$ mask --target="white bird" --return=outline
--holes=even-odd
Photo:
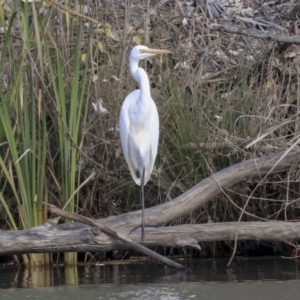
[[[121,144],[124,156],[131,174],[136,184],[141,186],[142,221],[141,225],[142,229],[142,241],[144,237],[145,222],[144,215],[144,186],[148,181],[152,172],[157,153],[159,134],[159,118],[156,106],[151,96],[149,79],[144,69],[140,68],[138,64],[140,60],[159,54],[167,54],[171,52],[167,50],[151,49],[145,46],[140,45],[134,47],[130,53],[129,62],[130,72],[133,77],[139,84],[140,89],[134,90],[127,96],[122,104],[119,121]]]

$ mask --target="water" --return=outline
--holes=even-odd
[[[274,300],[299,299],[300,283],[300,264],[295,260],[271,257],[273,258],[261,258],[235,259],[231,267],[226,267],[227,260],[215,260],[181,261],[192,270],[188,273],[183,273],[155,263],[134,263],[86,267],[74,267],[66,268],[62,267],[27,269],[18,270],[14,267],[0,267],[0,299],[67,299],[75,300],[80,299],[154,299],[171,300],[192,299],[227,300],[241,299],[245,300],[252,299],[270,299]]]

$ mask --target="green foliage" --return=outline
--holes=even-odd
[[[46,119],[43,104],[37,96],[35,88],[33,84],[34,71],[31,63],[24,69],[25,58],[28,54],[28,37],[32,32],[27,24],[23,24],[24,31],[23,44],[20,51],[21,55],[16,56],[15,52],[8,48],[9,43],[5,43],[4,54],[1,58],[0,68],[3,69],[6,61],[14,62],[11,67],[12,75],[4,93],[2,88],[0,110],[1,154],[0,161],[2,174],[1,175],[2,189],[0,192],[1,201],[7,212],[11,226],[16,229],[18,227],[27,228],[41,224],[46,216],[43,206],[42,201],[46,201],[45,186],[45,174],[44,174],[46,158]],[[6,200],[7,197],[13,197],[18,212],[19,222],[16,221],[11,210],[8,206]],[[12,38],[10,34],[13,23],[16,21],[16,13],[13,13],[10,21],[10,25],[6,33],[6,41],[11,41]],[[25,18],[26,10],[23,6],[22,15],[22,22]],[[39,116],[36,108],[39,107]]]
[[[88,77],[88,54],[85,62],[81,62],[81,53],[89,53],[89,46],[82,47],[82,32],[81,21],[75,25],[77,34],[74,42],[75,55],[67,50],[67,46],[61,43],[61,35],[57,33],[54,38],[46,26],[49,20],[51,9],[42,17],[37,12],[39,7],[22,3],[21,8],[17,7],[11,16],[10,22],[5,34],[5,42],[1,53],[0,70],[4,72],[11,71],[11,75],[8,79],[6,85],[1,87],[0,120],[0,160],[1,170],[0,177],[1,185],[0,196],[1,202],[9,218],[10,225],[14,228],[27,228],[39,225],[47,220],[47,208],[42,204],[48,202],[49,195],[47,187],[55,182],[61,193],[58,200],[71,211],[77,211],[76,189],[80,186],[80,165],[78,161],[82,145],[83,132],[86,122],[89,104],[90,85],[91,81]],[[14,50],[15,38],[11,34],[12,27],[17,25],[17,16],[21,17],[19,27],[21,33],[18,40],[22,42],[18,52]],[[17,210],[18,222],[14,210]],[[31,22],[29,16],[32,15]],[[59,148],[59,157],[57,152]]]
[[[191,186],[199,181],[206,173],[205,162],[204,164],[202,153],[190,148],[190,143],[198,143],[201,141],[207,141],[207,132],[203,124],[203,117],[199,108],[201,102],[201,98],[194,102],[191,95],[175,82],[175,77],[169,80],[168,90],[169,96],[167,108],[168,115],[166,117],[162,116],[163,123],[161,132],[162,138],[161,147],[162,149],[160,158],[163,164],[165,173],[163,175],[173,182],[180,182],[186,186]],[[166,113],[164,110],[162,114]]]

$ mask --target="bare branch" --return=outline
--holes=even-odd
[[[284,157],[286,150],[261,157],[256,157],[252,159],[241,162],[224,169],[205,179],[172,201],[150,208],[146,209],[145,214],[145,220],[147,225],[156,226],[160,226],[186,215],[192,212],[206,203],[221,193],[223,189],[228,188],[247,179],[259,176],[262,177],[269,173],[272,169],[272,174],[288,170],[300,157],[300,149],[296,147]],[[117,216],[109,217],[102,222],[114,228],[125,227],[133,227],[139,225],[141,220],[141,210]]]
[[[268,32],[262,33],[252,29],[240,28],[236,26],[228,26],[216,24],[212,24],[209,26],[211,30],[223,31],[224,32],[238,34],[257,38],[266,40],[270,40],[279,42],[295,44],[300,44],[300,40],[299,36],[292,36],[282,35],[272,34]]]

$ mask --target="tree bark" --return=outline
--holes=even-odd
[[[199,243],[204,242],[223,241],[234,240],[237,232],[239,240],[264,240],[281,241],[300,240],[300,222],[293,222],[274,221],[270,222],[234,222],[212,223],[193,225],[186,225],[151,228],[146,228],[145,240],[141,243],[139,230],[134,231],[130,236],[133,241],[138,242],[149,248],[164,247],[172,247],[176,248],[185,247],[191,247],[200,250]],[[0,255],[31,253],[77,252],[90,252],[117,250],[127,250],[131,249],[130,245],[117,240],[91,227],[71,231],[63,231],[53,228],[49,229],[44,226],[41,226],[30,229],[21,231],[16,231],[2,232],[0,242]],[[127,235],[132,228],[116,230],[123,235]]]
[[[146,225],[160,226],[192,212],[222,192],[222,188],[228,188],[246,179],[255,177],[264,178],[268,173],[272,174],[288,170],[299,160],[299,150],[295,147],[286,156],[284,151],[244,161],[224,169],[205,179],[183,194],[171,201],[146,210]],[[13,254],[47,252],[88,251],[106,251],[114,249],[127,249],[125,245],[101,233],[96,233],[93,228],[79,223],[73,223],[58,225],[47,224],[27,230],[0,232],[0,255]],[[199,249],[198,242],[211,241],[232,240],[238,231],[238,240],[247,239],[280,240],[291,239],[295,240],[299,239],[299,223],[283,222],[249,222],[247,223],[212,223],[200,225],[186,225],[161,228],[146,228],[146,237],[143,245],[150,247],[166,246],[175,247],[183,247],[187,246]],[[109,217],[100,221],[119,232],[127,234],[134,227],[140,225],[141,219],[141,211],[136,211],[117,216]],[[140,241],[140,232],[138,230],[130,235],[133,241]]]

